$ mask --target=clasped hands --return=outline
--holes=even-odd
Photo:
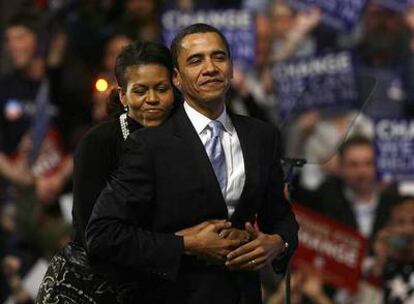
[[[245,229],[243,230],[231,227],[231,223],[224,220],[210,220],[190,228],[185,229],[177,232],[176,235],[183,236],[184,240],[184,247],[187,254],[194,255],[205,260],[210,263],[224,265],[230,270],[244,270],[255,271],[259,270],[272,261],[285,250],[284,241],[278,234],[269,235],[257,230],[249,223],[245,223]]]

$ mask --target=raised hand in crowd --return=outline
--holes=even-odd
[[[13,294],[15,304],[33,303],[31,298],[28,292],[24,288],[22,284],[22,279],[20,275],[20,271],[22,262],[19,258],[15,256],[10,255],[5,257],[2,261],[2,269],[6,277],[7,282],[10,287]]]
[[[60,31],[55,34],[52,38],[47,58],[47,65],[50,67],[58,67],[62,64],[63,58],[65,54],[66,48],[68,43],[67,40],[68,39],[67,35],[64,31]]]
[[[308,34],[320,23],[321,19],[321,12],[319,8],[313,7],[306,11],[301,11],[297,13],[292,29],[292,34],[297,35],[297,36],[302,38]]]

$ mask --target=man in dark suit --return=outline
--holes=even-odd
[[[276,271],[283,273],[297,243],[297,224],[290,207],[283,194],[283,174],[280,164],[280,148],[278,131],[272,126],[256,119],[226,113],[225,96],[232,78],[232,65],[227,41],[217,29],[204,24],[195,24],[181,31],[172,43],[172,54],[175,65],[174,83],[181,91],[185,101],[163,126],[131,134],[118,170],[108,187],[103,191],[94,208],[87,230],[87,241],[90,254],[111,264],[133,267],[138,278],[146,277],[137,284],[139,290],[134,292],[129,301],[138,303],[261,303],[259,269],[270,263]],[[227,229],[228,222],[220,221],[201,227],[196,224],[213,219],[230,220],[233,229]],[[249,242],[244,242],[232,237],[243,230],[248,232]],[[185,233],[174,233],[184,228]],[[256,221],[258,229],[251,227]]]

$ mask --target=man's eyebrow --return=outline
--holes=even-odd
[[[211,53],[214,55],[218,55],[218,54],[222,55],[226,55],[227,57],[228,53],[226,51],[222,50],[216,50]]]
[[[187,62],[194,58],[201,58],[205,56],[205,54],[201,53],[193,53],[195,54],[191,54],[186,60]],[[218,49],[220,50],[215,50],[211,52],[211,55],[226,55],[227,57],[228,53],[226,51],[222,50]]]

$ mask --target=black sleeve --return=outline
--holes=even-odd
[[[89,254],[94,255],[106,261],[158,275],[169,280],[174,280],[177,274],[184,249],[183,238],[176,236],[172,233],[158,233],[152,231],[145,226],[151,216],[152,204],[154,197],[154,175],[151,154],[147,144],[143,138],[133,133],[128,139],[120,163],[119,168],[109,184],[100,195],[94,207],[86,232],[86,238]]]
[[[273,142],[272,161],[270,171],[269,179],[267,183],[267,187],[264,204],[261,209],[258,215],[258,224],[262,231],[269,234],[279,234],[289,245],[288,249],[281,259],[277,259],[271,264],[277,273],[284,273],[291,257],[298,243],[298,225],[290,204],[286,199],[284,195],[284,176],[280,161],[281,154],[280,151],[281,146],[280,141],[280,137],[277,129],[274,129]]]
[[[111,172],[113,169],[113,162],[116,157],[115,153],[116,149],[114,147],[116,143],[112,138],[108,129],[96,128],[85,136],[80,142],[77,149],[74,160],[73,191],[74,195],[73,216],[75,229],[79,229],[79,236],[86,247],[84,233],[92,211],[93,206],[101,192],[110,178]],[[107,132],[105,136],[102,131]]]

